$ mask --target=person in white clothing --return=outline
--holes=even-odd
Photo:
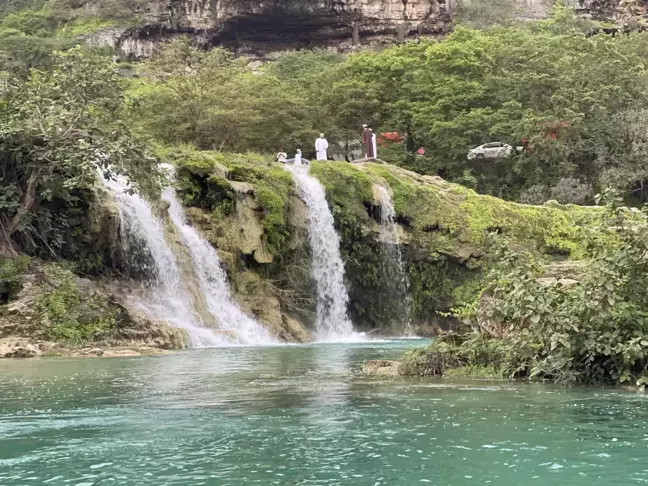
[[[327,161],[327,150],[329,146],[328,142],[322,132],[319,137],[315,142],[315,147],[317,155],[316,160],[321,161]]]
[[[285,153],[282,147],[276,157],[276,158],[279,163],[286,163],[287,157],[286,151]]]
[[[294,165],[298,166],[302,165],[302,160],[301,162],[302,156],[302,154],[300,149],[298,149],[295,155],[294,160]]]
[[[374,158],[377,158],[377,143],[376,134],[372,132],[372,136],[373,154]]]

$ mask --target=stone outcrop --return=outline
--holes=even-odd
[[[94,34],[86,40],[91,46],[108,45],[121,51],[127,58],[136,59],[150,56],[156,44],[177,35],[189,34],[197,44],[206,47],[220,45],[233,50],[238,54],[254,57],[262,57],[273,51],[314,47],[323,47],[347,51],[365,44],[380,44],[400,42],[422,35],[443,35],[449,31],[450,13],[444,0],[269,0],[262,2],[250,0],[152,0],[148,6],[144,25],[127,29],[108,29]]]
[[[422,36],[441,37],[452,30],[452,17],[459,14],[459,0],[268,0],[261,2],[254,0],[149,0],[145,7],[133,13],[138,19],[138,25],[131,27],[111,27],[86,36],[85,42],[91,46],[110,46],[130,61],[150,57],[158,44],[180,35],[189,35],[197,45],[206,48],[222,45],[238,54],[254,58],[263,58],[272,52],[317,47],[346,52],[365,46],[378,46],[415,40]],[[568,5],[585,18],[628,24],[647,16],[644,0],[568,0]],[[553,2],[549,0],[505,0],[491,8],[502,10],[502,19],[538,20],[548,17]],[[476,0],[462,0],[460,4],[469,9],[475,7]]]
[[[381,376],[397,376],[399,368],[400,362],[396,361],[388,360],[370,360],[363,363],[362,370],[363,373]]]
[[[184,331],[169,326],[165,323],[150,321],[131,305],[127,296],[128,285],[110,282],[80,278],[64,267],[51,263],[43,264],[33,261],[28,267],[12,275],[12,290],[5,303],[0,303],[0,357],[35,357],[44,353],[59,354],[88,354],[78,347],[92,342],[92,347],[110,347],[135,349],[177,349],[186,347],[187,339]],[[4,279],[0,273],[0,283]]]
[[[306,342],[312,338],[304,326],[302,317],[295,315],[302,311],[301,304],[293,306],[286,304],[295,300],[294,290],[281,288],[271,279],[261,277],[258,273],[275,272],[281,274],[288,264],[283,256],[279,258],[269,249],[267,229],[264,224],[266,210],[262,205],[257,193],[258,189],[267,188],[264,183],[270,184],[269,179],[254,183],[223,179],[217,184],[213,183],[215,179],[211,177],[206,197],[216,200],[225,196],[227,211],[208,211],[200,207],[186,207],[186,215],[193,226],[200,231],[217,250],[228,271],[232,292],[243,310],[261,322],[275,335],[287,342]],[[282,244],[284,251],[302,253],[306,251],[307,219],[305,204],[293,193],[288,198],[284,207],[285,217],[291,228],[289,239]],[[230,175],[226,168],[216,164],[212,170],[217,178]],[[251,167],[235,175],[245,177]],[[269,176],[270,171],[257,173],[257,177]]]
[[[0,338],[0,358],[29,358],[42,355],[42,351],[39,346],[28,339],[24,338]]]

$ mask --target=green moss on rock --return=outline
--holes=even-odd
[[[36,309],[38,316],[38,326],[32,330],[34,335],[50,341],[66,341],[74,344],[111,338],[117,334],[117,327],[116,314],[101,297],[94,295],[83,295],[78,285],[76,276],[69,270],[57,264],[46,264],[42,269],[41,277],[45,284],[41,288],[36,298]]]
[[[296,321],[309,322],[313,319],[314,309],[310,281],[310,260],[306,243],[304,205],[296,194],[291,175],[267,157],[256,154],[221,154],[184,148],[165,151],[178,170],[178,192],[188,209],[187,216],[219,252],[222,258],[226,262],[232,288],[242,305],[278,334],[298,340],[305,340],[304,328]]]
[[[187,337],[184,331],[170,327],[164,323],[154,323],[139,315],[137,311],[125,305],[127,299],[118,295],[105,287],[105,283],[78,277],[67,263],[43,263],[20,257],[0,263],[0,270],[5,278],[9,276],[15,287],[0,304],[0,338],[10,337],[52,342],[74,347],[92,343],[107,346],[120,346],[131,343],[157,348],[180,348],[186,346]]]
[[[532,206],[514,203],[489,196],[480,195],[471,190],[455,184],[448,183],[437,177],[423,176],[394,166],[375,164],[362,164],[365,171],[388,182],[394,193],[394,203],[399,219],[418,240],[427,242],[427,248],[433,253],[441,253],[463,260],[482,256],[487,251],[488,235],[492,233],[506,234],[520,244],[541,252],[550,254],[559,253],[577,257],[583,254],[580,231],[593,221],[598,209],[575,206]]]
[[[391,189],[398,222],[402,228],[406,271],[409,277],[414,328],[428,334],[453,324],[444,317],[454,307],[473,298],[480,291],[481,269],[490,257],[493,235],[505,235],[516,245],[540,254],[579,258],[586,253],[580,233],[595,216],[597,210],[572,206],[526,206],[484,196],[436,177],[424,176],[390,165],[373,163],[313,162],[309,172],[323,184],[341,242],[340,247],[349,288],[351,317],[356,325],[364,329],[401,330],[403,325],[385,269],[385,253],[380,240],[379,204],[374,195],[374,186],[378,183]],[[237,274],[251,271],[270,284],[285,313],[290,308],[299,309],[306,322],[313,313],[314,290],[310,276],[310,262],[304,206],[299,199],[290,174],[268,157],[255,154],[223,154],[184,148],[167,150],[166,155],[178,168],[178,190],[185,204],[191,207],[186,214],[224,256],[236,291]]]

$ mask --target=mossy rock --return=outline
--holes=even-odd
[[[63,343],[68,346],[81,346],[90,343],[100,343],[106,345],[122,345],[126,342],[136,341],[154,347],[169,349],[187,347],[187,337],[183,330],[170,327],[164,323],[153,323],[125,304],[121,297],[106,288],[103,282],[79,277],[72,271],[72,267],[64,262],[54,263],[42,263],[35,261],[25,264],[25,258],[4,261],[0,266],[0,270],[4,276],[10,275],[6,268],[12,267],[12,282],[19,282],[19,287],[0,306],[0,338],[8,336],[31,338],[36,340]]]
[[[482,268],[493,258],[492,240],[505,235],[512,244],[543,256],[580,259],[587,253],[581,233],[598,215],[598,209],[556,205],[532,206],[517,204],[486,196],[436,177],[420,175],[388,164],[331,162],[312,162],[309,172],[323,184],[341,242],[340,249],[345,268],[352,320],[359,328],[401,332],[403,325],[385,267],[374,190],[376,184],[389,186],[399,226],[412,305],[413,326],[418,329],[444,328],[457,323],[439,320],[459,303],[471,301],[480,290]],[[290,174],[268,156],[253,154],[226,154],[196,151],[185,147],[174,152],[171,158],[179,169],[179,191],[185,204],[194,207],[186,212],[190,219],[222,253],[228,255],[228,270],[234,282],[238,273],[253,271],[263,280],[272,281],[285,295],[299,295],[299,301],[314,300],[314,289],[310,278],[304,207],[298,208],[299,200]],[[305,319],[314,309],[309,306],[300,318]],[[282,304],[282,313],[289,313],[289,306]],[[218,166],[228,169],[225,178]]]

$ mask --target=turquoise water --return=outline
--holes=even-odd
[[[183,352],[159,358],[0,360],[0,485],[274,485],[577,485],[624,485],[648,483],[648,398],[631,393],[611,390],[567,390],[546,385],[500,382],[456,382],[417,379],[409,380],[368,377],[355,373],[363,359],[398,357],[413,342],[213,349]]]

